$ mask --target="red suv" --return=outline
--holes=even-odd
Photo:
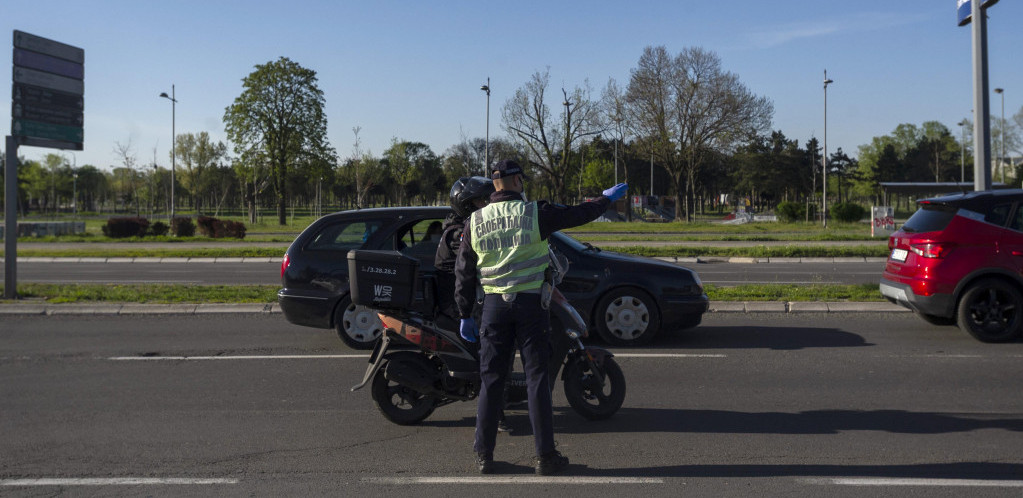
[[[950,195],[918,201],[918,209],[888,241],[890,252],[880,285],[880,291],[888,300],[911,309],[928,322],[943,325],[956,324],[977,339],[986,342],[1005,342],[1017,338],[1023,329],[1023,189],[1011,189]]]

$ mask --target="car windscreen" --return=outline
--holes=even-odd
[[[577,251],[585,251],[589,248],[585,244],[559,231],[552,234],[552,238],[556,238],[564,244],[569,247]]]
[[[929,203],[920,205],[918,210],[910,217],[902,227],[903,231],[910,233],[920,233],[944,230],[955,215],[957,211],[957,207],[947,204]]]

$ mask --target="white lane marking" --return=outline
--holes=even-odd
[[[152,478],[130,477],[122,477],[118,478],[37,478],[15,479],[0,479],[0,485],[5,486],[105,486],[128,485],[205,485],[228,484],[236,484],[240,481],[236,479],[206,478]]]
[[[614,353],[613,357],[632,358],[724,358],[728,356],[722,354],[695,354],[673,353]]]
[[[302,359],[349,359],[356,358],[365,359],[371,356],[368,354],[350,354],[346,355],[249,355],[227,356],[132,356],[110,357],[105,359],[113,361],[201,361],[226,360],[276,360],[283,359],[287,360]]]
[[[664,480],[660,478],[601,477],[567,476],[482,476],[478,477],[370,477],[359,479],[363,483],[394,485],[425,484],[558,484],[571,485],[594,484],[663,484]]]
[[[222,356],[125,356],[109,357],[105,360],[116,361],[203,361],[226,360],[284,360],[307,359],[368,359],[370,354],[341,354],[339,355],[242,355],[232,356],[228,355]],[[723,358],[727,355],[719,354],[679,354],[657,353],[648,354],[638,353],[614,354],[615,357],[630,358]]]
[[[1019,480],[967,479],[935,478],[809,478],[800,480],[806,484],[856,486],[917,486],[940,487],[1007,487],[1016,488],[1023,487],[1023,481]]]

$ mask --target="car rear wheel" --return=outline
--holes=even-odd
[[[596,320],[597,330],[601,337],[610,344],[624,346],[631,346],[645,344],[652,340],[657,333],[660,326],[660,319],[658,309],[653,298],[644,291],[634,288],[620,288],[612,291],[600,300],[596,309]]]
[[[1005,281],[994,279],[986,279],[971,285],[962,296],[959,303],[957,316],[959,327],[982,342],[1007,342],[1019,336],[1023,322],[1023,296],[1016,287]]]
[[[383,325],[379,319],[376,310],[352,303],[350,296],[346,296],[340,302],[335,312],[335,327],[338,335],[346,345],[354,349],[372,349],[376,342],[380,338],[383,331]]]

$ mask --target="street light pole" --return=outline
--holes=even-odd
[[[176,158],[176,104],[175,85],[172,83],[172,91],[169,97],[166,92],[161,93],[160,97],[169,99],[172,103],[172,164],[170,205],[169,222],[173,227],[173,220],[175,216],[175,208]]]
[[[833,83],[833,80],[827,78],[827,73],[825,68],[824,73],[824,129],[823,146],[824,150],[823,159],[823,179],[822,212],[823,227],[827,228],[827,200],[826,202],[828,158],[827,149],[827,88],[829,84]]]
[[[1004,136],[1006,129],[1004,115],[1004,88],[994,88],[995,93],[999,94],[1001,98],[1001,120],[999,124],[1000,153],[998,162],[1001,173],[1001,180],[1003,184],[1005,180],[1004,170],[1005,168],[1004,161]]]
[[[961,126],[961,131],[963,139],[961,145],[961,177],[960,182],[963,183],[965,182],[965,155],[966,141],[967,139],[965,131],[965,125],[969,123],[965,118],[957,124]]]
[[[487,80],[487,84],[483,85],[480,89],[486,92],[487,99],[486,102],[486,128],[485,157],[484,174],[488,177],[489,161],[489,111],[490,89],[489,85],[490,79],[488,76]]]

